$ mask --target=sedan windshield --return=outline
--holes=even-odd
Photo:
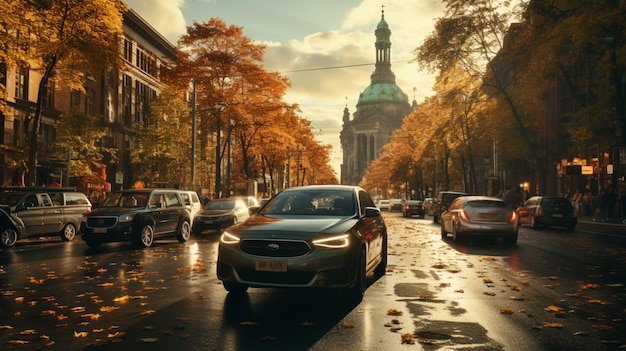
[[[331,190],[320,190],[316,191],[312,190],[303,191],[286,191],[279,194],[272,199],[259,213],[263,215],[322,215],[345,216],[354,215],[356,210],[356,201],[354,195],[351,191]]]
[[[232,210],[235,206],[235,201],[233,200],[226,200],[224,201],[212,201],[207,204],[204,209],[207,210]]]

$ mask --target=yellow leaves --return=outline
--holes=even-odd
[[[7,343],[9,344],[18,345],[22,345],[27,344],[30,342],[23,340],[18,340],[12,339],[14,340],[8,340]]]
[[[158,341],[160,339],[156,338],[140,338],[140,341],[144,343],[154,343]]]
[[[16,297],[15,300],[15,302],[22,302],[24,301],[24,297]]]
[[[404,344],[413,344],[414,342],[414,335],[410,333],[406,333],[401,335],[401,343]]]
[[[89,314],[85,314],[81,315],[81,317],[86,318],[90,318],[92,320],[98,320],[101,316],[100,314],[88,313]]]
[[[143,316],[148,315],[150,315],[156,312],[153,310],[144,310],[146,311],[142,311],[140,314]]]
[[[581,284],[580,287],[581,290],[594,289],[599,289],[599,285],[597,284],[591,283],[587,283],[585,284]]]
[[[402,316],[403,312],[395,309],[388,309],[387,311],[387,315],[396,316]]]
[[[71,311],[75,313],[80,313],[85,312],[85,307],[81,306],[78,306],[71,308]]]
[[[101,312],[111,312],[120,309],[120,307],[116,306],[102,306],[100,309]]]
[[[481,256],[479,260],[482,261],[495,261],[495,258],[494,257],[486,256]]]
[[[104,287],[109,287],[114,286],[114,283],[110,283],[110,282],[108,283],[103,283],[99,284],[99,286]]]
[[[20,331],[20,335],[35,335],[36,333],[37,332],[33,329],[28,329],[26,330]]]
[[[355,327],[355,323],[352,321],[343,321],[341,325],[343,326],[341,327],[348,328],[353,328]]]
[[[506,314],[510,315],[514,313],[513,309],[512,308],[504,307],[506,308],[501,308],[500,311],[501,314]]]
[[[542,326],[552,328],[556,328],[561,329],[563,328],[563,324],[561,323],[548,322],[544,322],[542,325]]]
[[[54,315],[56,314],[56,311],[52,310],[44,310],[39,313],[43,316]]]
[[[550,305],[545,308],[546,311],[551,312],[562,312],[563,310],[563,308],[554,305]]]
[[[86,338],[88,336],[88,332],[81,331],[81,332],[74,331],[74,338]]]
[[[608,305],[612,303],[605,301],[597,299],[591,299],[587,302],[591,304],[602,305]]]

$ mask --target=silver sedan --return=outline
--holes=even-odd
[[[481,196],[463,196],[455,199],[450,205],[446,211],[441,214],[441,235],[444,240],[448,237],[448,233],[452,234],[455,242],[473,236],[491,236],[502,237],[505,244],[514,245],[517,243],[519,225],[516,212],[501,199],[493,197]]]

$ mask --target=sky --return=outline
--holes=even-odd
[[[266,46],[264,65],[266,70],[280,73],[289,78],[292,84],[285,97],[285,103],[298,103],[302,111],[301,116],[310,120],[319,142],[332,145],[331,164],[339,179],[342,160],[340,137],[344,107],[348,107],[351,115],[355,112],[359,94],[368,87],[375,62],[375,36],[374,32],[384,9],[384,17],[391,31],[391,67],[396,76],[396,84],[408,95],[410,104],[414,99],[419,103],[432,94],[433,76],[413,61],[414,51],[433,30],[435,21],[443,15],[444,7],[440,0],[197,0],[124,0],[127,4],[162,35],[174,44],[193,22],[203,23],[214,17],[220,17],[226,24],[242,27],[245,36]]]

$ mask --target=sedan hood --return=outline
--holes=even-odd
[[[301,234],[308,236],[312,233],[325,233],[329,234],[346,232],[359,221],[353,217],[345,217],[329,216],[325,217],[311,216],[283,216],[279,217],[275,216],[264,216],[255,214],[247,220],[232,227],[228,231],[236,234],[242,237],[255,237],[259,236],[277,238],[286,237],[292,238]]]
[[[233,212],[232,210],[202,210],[198,215],[212,216],[219,215],[220,215]]]

